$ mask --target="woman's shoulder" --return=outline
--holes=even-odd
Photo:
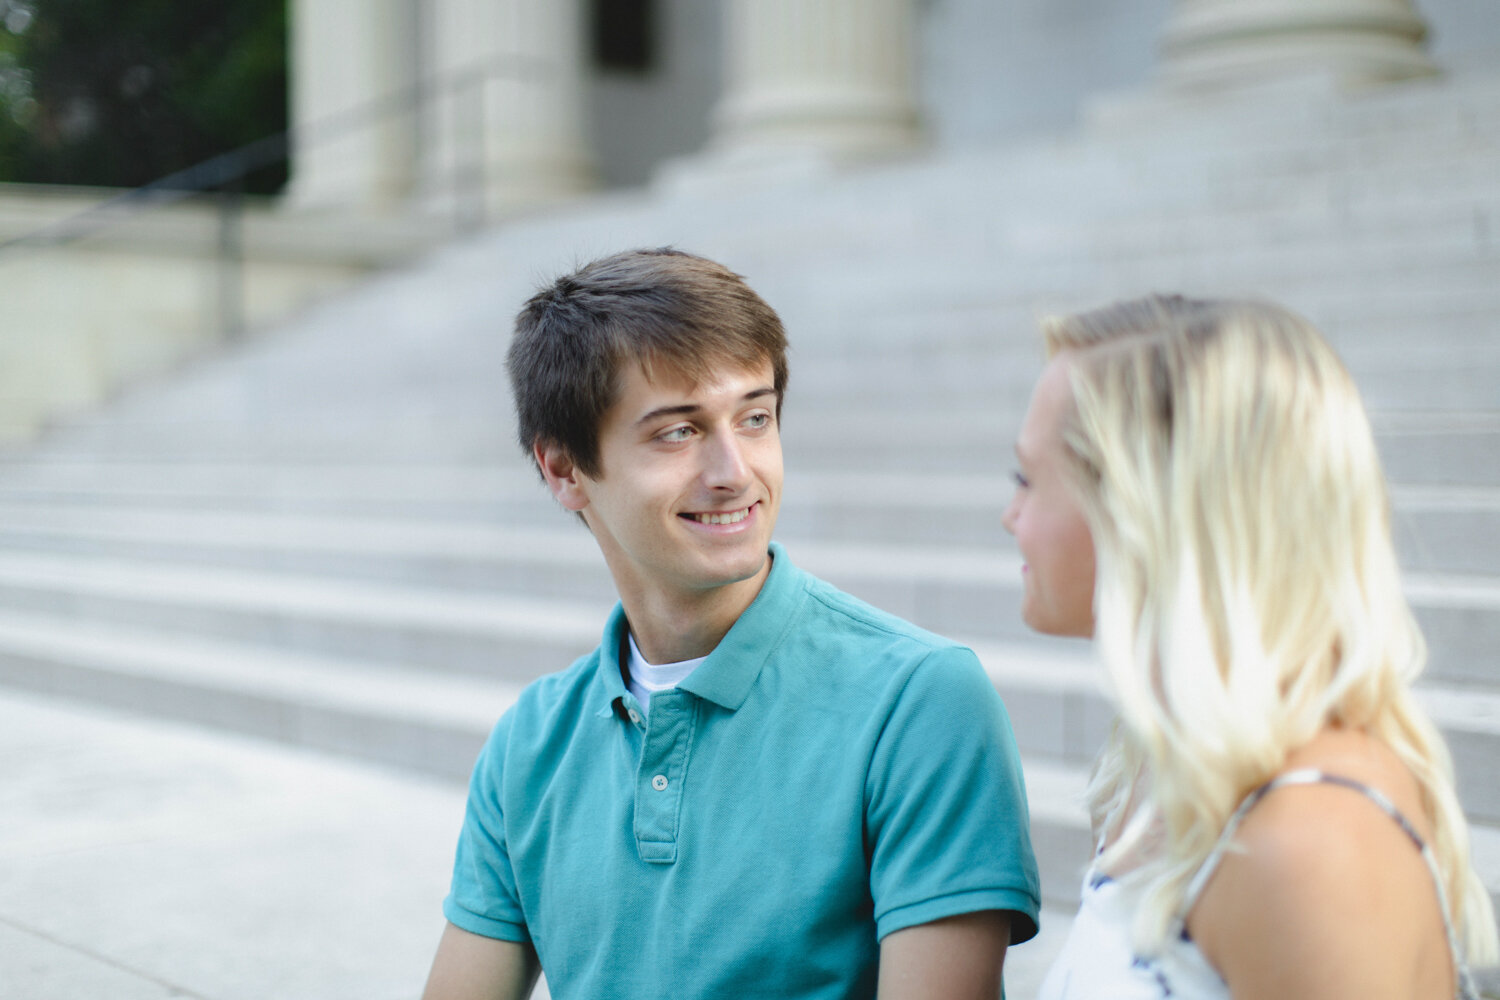
[[[1255,801],[1189,916],[1188,929],[1207,957],[1233,983],[1236,976],[1331,975],[1341,991],[1351,987],[1350,976],[1411,982],[1409,969],[1433,943],[1445,943],[1431,877],[1412,834],[1424,838],[1431,832],[1417,781],[1389,748],[1365,733],[1331,729],[1291,755],[1282,775],[1296,775],[1298,780],[1278,785]],[[1248,995],[1302,995],[1292,983]],[[1391,807],[1410,824],[1411,834],[1387,808]]]
[[[1290,754],[1278,776],[1245,816],[1235,839],[1244,849],[1245,860],[1267,864],[1301,866],[1316,864],[1337,868],[1337,862],[1360,862],[1362,843],[1350,843],[1350,835],[1388,833],[1391,837],[1377,837],[1370,847],[1386,847],[1406,853],[1413,850],[1412,833],[1425,842],[1432,832],[1418,780],[1389,746],[1361,730],[1330,728]],[[1258,852],[1248,850],[1253,845],[1263,848]],[[1331,850],[1337,858],[1324,856]]]

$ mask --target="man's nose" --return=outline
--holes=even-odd
[[[708,443],[706,459],[707,466],[705,472],[709,487],[738,490],[747,486],[751,477],[750,467],[745,455],[746,443],[740,440],[736,434],[728,433],[713,436]]]

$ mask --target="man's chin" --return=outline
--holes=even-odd
[[[735,585],[752,579],[768,569],[771,560],[768,547],[757,556],[747,553],[740,558],[718,561],[712,565],[704,567],[703,578],[706,590]]]

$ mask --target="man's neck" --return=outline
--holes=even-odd
[[[631,588],[628,594],[622,590],[621,599],[631,631],[642,656],[648,663],[659,664],[679,662],[709,655],[755,599],[769,574],[772,560],[768,555],[764,568],[752,578],[691,595],[668,594],[657,591],[645,592]]]

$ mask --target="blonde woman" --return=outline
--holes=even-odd
[[[1086,878],[1080,915],[1042,990],[1043,1000],[1232,997],[1236,1000],[1447,999],[1473,993],[1464,961],[1495,962],[1497,937],[1489,897],[1469,864],[1467,826],[1456,799],[1446,747],[1410,694],[1426,650],[1402,592],[1390,537],[1389,504],[1369,425],[1351,379],[1320,335],[1303,319],[1270,304],[1156,297],[1053,321],[1045,329],[1049,357],[1018,438],[1017,492],[1004,517],[1025,561],[1023,617],[1038,632],[1092,637],[1119,709],[1119,720],[1097,763],[1089,794],[1099,851]]]

